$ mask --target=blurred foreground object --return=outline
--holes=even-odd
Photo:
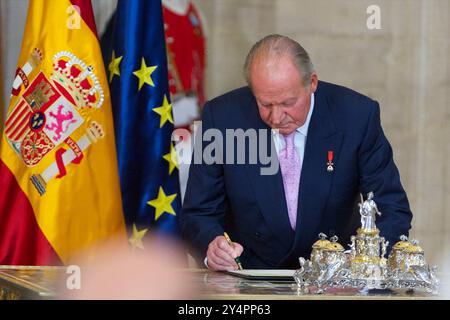
[[[185,270],[181,269],[185,267],[185,255],[182,248],[168,239],[161,238],[157,240],[151,240],[144,242],[145,250],[131,250],[127,248],[118,246],[113,242],[103,247],[100,254],[96,256],[96,260],[85,261],[80,257],[81,275],[81,288],[72,290],[65,288],[58,290],[61,294],[58,298],[67,299],[162,299],[189,299],[194,297],[195,291]]]
[[[325,234],[320,234],[320,239],[313,246],[310,260],[305,260],[303,257],[299,258],[300,269],[295,273],[294,277],[301,291],[309,294],[311,286],[317,287],[317,293],[323,293],[329,287],[368,289],[394,289],[425,290],[430,293],[438,294],[439,281],[435,275],[437,267],[430,268],[425,260],[423,250],[415,240],[409,242],[407,236],[401,236],[399,242],[395,244],[389,258],[385,258],[388,244],[383,237],[379,237],[379,231],[375,223],[376,215],[381,215],[373,199],[374,195],[371,191],[364,202],[361,194],[361,205],[360,203],[361,225],[356,236],[352,236],[350,245],[351,251],[350,255],[345,254],[343,246],[339,244],[335,236],[328,241]]]

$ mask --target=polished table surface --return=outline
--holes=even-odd
[[[200,296],[209,299],[246,299],[277,300],[275,299],[292,300],[296,299],[303,300],[326,299],[336,300],[337,299],[368,300],[389,299],[406,299],[410,300],[435,299],[450,299],[449,289],[450,285],[450,274],[438,274],[441,284],[441,289],[439,294],[435,295],[419,291],[410,293],[403,290],[396,291],[384,290],[359,291],[354,289],[346,289],[328,288],[325,294],[303,294],[299,291],[296,283],[288,281],[276,281],[250,280],[234,276],[219,272],[215,272],[204,270],[192,270],[190,275],[199,288]]]
[[[56,296],[57,288],[58,286],[66,276],[66,267],[40,266],[0,266],[0,300],[40,299],[51,299]]]
[[[203,269],[187,269],[178,271],[185,275],[185,279],[194,285],[195,290],[192,299],[243,299],[248,300],[255,299],[268,300],[282,299],[286,300],[299,299],[353,299],[368,300],[387,299],[409,299],[413,300],[424,299],[450,299],[450,274],[444,273],[437,273],[441,283],[439,294],[435,295],[423,292],[387,291],[379,291],[361,292],[349,289],[329,288],[325,294],[304,294],[300,293],[295,282],[281,281],[250,280],[229,275],[224,273],[211,271]],[[65,267],[32,267],[0,266],[0,299],[59,299],[58,288],[63,288],[68,275]],[[152,284],[147,284],[150,289]]]

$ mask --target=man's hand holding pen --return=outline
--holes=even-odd
[[[238,270],[239,268],[236,258],[239,258],[243,251],[243,246],[236,242],[227,241],[226,236],[218,236],[209,244],[207,254],[207,259],[208,267],[213,270],[219,271],[226,270]]]

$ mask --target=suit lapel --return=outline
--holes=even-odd
[[[327,171],[328,151],[333,151],[333,161],[335,168],[338,161],[343,135],[336,131],[327,101],[323,94],[320,93],[320,85],[315,94],[315,106],[308,131],[302,168],[300,182],[297,217],[297,222],[295,236],[295,242],[291,252],[307,252],[311,243],[317,236],[317,232],[329,195],[334,173]]]
[[[253,128],[259,129],[258,140],[258,146],[262,143],[266,144],[267,155],[276,162],[276,174],[266,175],[261,175],[261,169],[270,165],[262,165],[259,159],[255,165],[247,165],[246,171],[254,192],[255,198],[258,203],[259,209],[271,230],[287,248],[291,247],[294,241],[294,232],[290,225],[285,197],[282,177],[270,128],[260,118],[255,101],[254,107],[252,107],[251,116],[254,120],[254,124]]]

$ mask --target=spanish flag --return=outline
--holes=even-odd
[[[30,0],[21,53],[13,85],[11,98],[1,137],[0,168],[0,264],[31,265],[70,264],[78,253],[94,256],[100,244],[113,237],[123,239],[127,243],[122,207],[115,146],[114,132],[109,90],[99,44],[90,0]]]
[[[3,75],[2,66],[2,36],[0,32],[0,132],[3,124],[3,112],[4,108],[3,99],[3,88],[2,77],[3,79],[2,73]],[[2,21],[2,17],[1,6],[0,7],[0,22]],[[1,141],[0,143],[1,145]]]

